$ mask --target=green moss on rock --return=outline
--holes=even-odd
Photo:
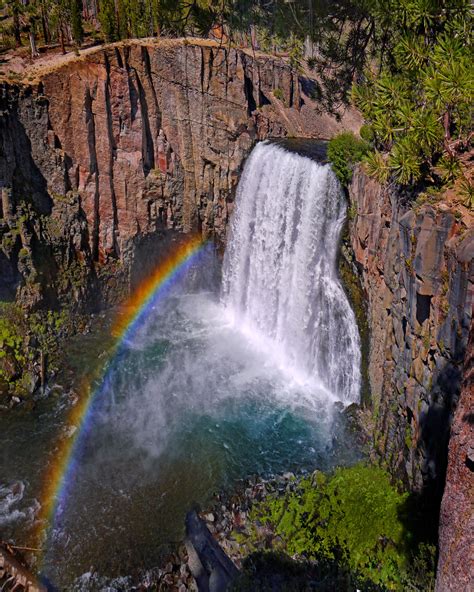
[[[264,532],[272,532],[277,550],[310,561],[336,562],[361,582],[367,582],[381,590],[422,589],[417,586],[418,581],[428,582],[433,580],[434,566],[434,548],[428,549],[430,556],[420,559],[420,548],[414,548],[413,537],[406,520],[409,494],[402,491],[392,483],[389,475],[384,469],[373,465],[359,464],[349,468],[339,468],[330,476],[317,471],[312,477],[302,479],[294,490],[271,496],[253,506],[250,517],[255,527],[251,536],[257,538]],[[417,575],[412,574],[416,559],[426,564],[425,571]]]

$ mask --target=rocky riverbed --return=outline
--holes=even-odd
[[[265,478],[256,475],[238,482],[233,491],[218,491],[209,507],[198,512],[200,517],[217,542],[239,570],[249,551],[269,550],[275,535],[263,526],[257,525],[250,520],[249,515],[252,505],[263,500],[269,495],[282,494],[295,490],[301,477],[309,475],[305,473],[296,475],[290,471],[281,475]],[[84,574],[77,580],[73,588],[74,592],[91,591],[123,592],[131,590],[157,590],[161,592],[197,592],[198,588],[188,564],[188,555],[184,541],[177,545],[176,550],[165,557],[160,567],[139,573],[134,577],[126,577],[109,580],[91,571]],[[240,538],[250,537],[250,531],[257,528],[257,538],[252,537],[252,547],[237,542],[236,535]]]
[[[250,553],[272,549],[272,542],[278,543],[278,537],[269,529],[252,521],[249,516],[253,503],[262,501],[268,496],[283,495],[296,489],[301,478],[309,476],[306,472],[296,475],[292,471],[284,474],[266,478],[256,475],[238,482],[233,491],[222,491],[216,494],[214,499],[207,509],[198,512],[199,516],[228,557],[232,560],[236,567],[241,571],[244,558]],[[188,554],[183,541],[175,551],[168,556],[160,568],[147,573],[145,578],[137,585],[136,590],[158,589],[160,591],[197,591],[198,589],[188,564]],[[121,591],[120,582],[116,581],[119,587],[107,589]],[[250,544],[242,543],[242,539],[253,540]],[[251,532],[256,532],[257,536],[253,536]]]

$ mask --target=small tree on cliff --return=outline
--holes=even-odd
[[[99,18],[102,29],[104,35],[106,40],[110,42],[117,40],[118,36],[118,30],[116,17],[115,4],[115,0],[101,0],[100,7]]]
[[[83,7],[82,0],[71,0],[71,22],[72,34],[74,41],[79,48],[83,41],[83,37],[84,33],[83,29],[82,16]]]

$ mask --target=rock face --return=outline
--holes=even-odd
[[[0,256],[0,267],[6,280],[3,290],[15,291],[21,277],[43,287],[31,296],[33,305],[49,284],[51,292],[60,292],[58,277],[41,278],[35,254],[23,240],[18,219],[23,216],[23,226],[44,245],[50,245],[45,227],[55,220],[55,240],[61,239],[68,263],[43,253],[43,260],[55,259],[59,271],[73,261],[84,267],[89,285],[94,279],[91,270],[99,263],[128,262],[131,245],[145,235],[171,230],[202,233],[223,242],[234,193],[243,161],[257,140],[290,135],[326,138],[346,125],[316,111],[309,97],[300,90],[303,86],[296,73],[281,59],[236,49],[228,49],[210,41],[163,40],[122,43],[86,51],[84,56],[36,73],[36,80],[22,86],[1,86],[0,151],[0,178],[6,198],[0,214],[6,223],[0,233],[14,235]],[[20,249],[27,264],[25,274],[18,264]],[[31,207],[34,216],[23,213]],[[35,230],[31,218],[37,218]]]
[[[199,592],[225,592],[231,585],[239,573],[236,567],[222,549],[214,538],[204,522],[195,511],[189,511],[186,517],[186,547],[188,555],[188,564],[197,583]]]
[[[460,393],[463,360],[471,321],[474,290],[474,231],[458,219],[447,205],[410,202],[408,198],[380,185],[366,176],[360,169],[355,172],[349,191],[351,203],[350,241],[368,300],[368,311],[371,339],[369,358],[369,377],[372,394],[374,446],[395,473],[400,475],[415,491],[433,487],[432,495],[440,497],[444,481],[450,421]]]
[[[441,507],[439,539],[439,555],[436,592],[463,592],[472,588],[474,577],[474,560],[473,556],[474,540],[474,517],[472,511],[474,484],[474,326],[471,326],[471,335],[465,359],[463,386],[451,429],[446,484]]]

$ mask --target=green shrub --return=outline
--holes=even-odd
[[[332,164],[335,173],[342,185],[347,186],[350,182],[352,178],[352,170],[354,165],[362,160],[367,151],[367,145],[365,141],[358,139],[352,132],[342,132],[329,141],[327,154],[329,159]]]
[[[14,356],[15,360],[19,362],[23,360],[22,349],[23,341],[21,335],[18,334],[15,327],[7,319],[0,317],[0,358],[6,357],[9,352]]]
[[[275,98],[276,98],[280,101],[284,102],[284,96],[283,92],[281,88],[278,87],[273,90],[273,94]]]
[[[464,175],[460,182],[459,189],[459,193],[463,203],[468,209],[474,210],[474,183],[466,177]]]
[[[380,183],[386,183],[390,176],[390,169],[388,165],[388,160],[384,154],[378,151],[370,152],[364,156],[363,160],[364,168],[368,175],[376,179]]]
[[[363,125],[362,125],[359,131],[359,133],[362,139],[368,142],[372,142],[374,139],[374,134],[375,136],[373,129],[369,126],[365,124]]]
[[[407,534],[401,518],[408,494],[399,492],[391,483],[388,473],[378,467],[360,464],[350,468],[340,468],[329,478],[318,472],[315,477],[302,480],[295,492],[286,493],[284,497],[269,498],[253,507],[251,518],[272,528],[276,535],[281,537],[288,553],[314,560],[339,560],[352,572],[376,585],[395,590],[402,590],[408,567],[406,540]]]
[[[0,380],[9,384],[19,373],[26,361],[24,346],[23,333],[21,323],[21,318],[15,306],[9,303],[1,303],[0,304]]]
[[[67,324],[69,319],[67,310],[58,311],[48,310],[39,311],[26,315],[15,303],[0,302],[0,392],[7,390],[12,394],[25,395],[32,381],[31,377],[32,363],[38,358],[40,350],[48,355],[49,369],[57,371],[60,354],[60,341],[70,329]]]

